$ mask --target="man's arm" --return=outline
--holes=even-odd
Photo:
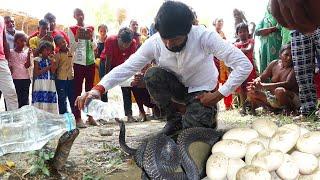
[[[105,91],[109,90],[119,84],[123,82],[134,75],[135,73],[139,71],[147,64],[151,62],[151,60],[155,58],[153,53],[154,51],[153,39],[148,39],[143,45],[122,64],[112,69],[109,73],[104,76],[98,84],[99,85],[103,86]]]
[[[234,70],[230,74],[225,84],[221,86],[218,90],[223,96],[227,96],[230,94],[245,81],[251,72],[253,67],[250,61],[240,50],[230,43],[224,40],[215,32],[207,31],[201,38],[203,48],[207,51],[212,54],[219,59],[223,60],[227,66],[232,68]]]

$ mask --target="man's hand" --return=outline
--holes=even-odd
[[[289,29],[295,29],[301,31],[299,32],[308,33],[313,32],[319,25],[320,27],[320,12],[318,8],[320,7],[320,1],[318,0],[271,0],[271,11],[273,15],[281,25],[288,28]]]
[[[210,92],[206,92],[195,97],[196,99],[200,100],[200,101],[204,106],[211,107],[215,105],[223,98],[225,97],[218,91],[216,91],[212,93]]]
[[[83,110],[86,105],[87,105],[90,100],[95,99],[100,99],[101,97],[100,91],[92,89],[94,90],[89,90],[91,91],[86,92],[80,96],[78,96],[75,102],[75,106],[78,107],[79,110]]]

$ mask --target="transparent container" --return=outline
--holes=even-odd
[[[96,99],[92,99],[84,109],[84,113],[93,117],[93,119],[97,120],[102,119],[107,121],[111,119],[118,118],[122,118],[124,117],[123,108],[119,103],[111,102],[104,102],[100,100]]]
[[[56,136],[61,134],[66,131],[70,131],[75,129],[75,119],[73,115],[69,113],[63,115],[53,114],[36,108],[28,105],[21,108],[17,110],[4,112],[0,112],[0,156],[1,156],[7,153],[23,152],[41,149],[48,141]]]

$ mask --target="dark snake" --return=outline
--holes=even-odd
[[[172,139],[162,133],[160,133],[146,140],[135,149],[129,147],[125,141],[125,125],[123,121],[118,121],[120,126],[119,143],[121,148],[128,154],[133,156],[134,160],[139,168],[141,168],[142,172],[141,178],[146,180],[151,179],[160,180],[164,179],[169,180],[198,180],[205,176],[205,168],[201,168],[199,169],[189,153],[189,146],[194,142],[202,142],[207,143],[210,147],[220,140],[224,132],[209,128],[197,127],[183,130],[178,136],[177,143]],[[179,171],[179,166],[183,169]]]

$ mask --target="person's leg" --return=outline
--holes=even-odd
[[[95,73],[95,64],[87,66],[83,67],[85,68],[85,90],[86,92],[91,90],[93,88]],[[100,125],[91,117],[93,116],[88,116],[87,123],[90,125],[96,126]]]
[[[264,93],[260,91],[249,91],[248,94],[248,98],[247,98],[251,105],[252,105],[252,109],[255,110],[257,108],[262,106],[263,107],[270,106],[268,102],[267,103],[267,98],[265,94],[266,93]]]
[[[86,92],[91,90],[93,86],[94,79],[95,73],[95,66],[94,64],[92,65],[87,66],[83,67],[85,68],[85,90]]]
[[[320,66],[318,63],[320,63],[320,27],[315,31],[315,35],[314,39],[315,37],[314,43],[315,41],[316,54],[318,67]],[[319,118],[319,107],[318,109],[317,115]]]
[[[66,85],[67,85],[65,80],[56,80],[55,82],[56,86],[56,90],[58,95],[58,100],[59,114],[63,114],[67,112],[67,102],[66,100],[67,96],[67,92]]]
[[[294,111],[296,106],[296,103],[294,101],[294,93],[290,91],[288,91],[284,88],[280,87],[278,88],[276,88],[274,93],[277,100],[279,104],[279,106],[284,107],[289,110],[292,111]]]
[[[75,105],[74,107],[75,99],[76,99],[74,95],[74,87],[75,85],[74,80],[67,80],[66,83],[66,89],[67,95],[71,108],[72,113],[74,114],[75,110]]]
[[[315,111],[317,102],[316,95],[316,90],[313,82],[314,70],[315,53],[313,35],[305,35],[295,30],[292,34],[292,40],[291,45],[292,57],[294,68],[296,78],[299,88],[299,97],[301,102],[301,106],[300,110],[302,115],[307,116]]]
[[[30,83],[31,81],[27,79],[14,79],[13,81],[15,86],[18,99],[18,102],[19,108],[25,105],[28,105],[29,103],[29,91]]]
[[[125,116],[126,116],[128,121],[135,121],[135,120],[132,116],[132,108],[131,91],[131,87],[121,87],[124,106]]]
[[[75,89],[74,93],[75,97],[77,97],[81,95],[82,91],[82,87],[85,73],[85,69],[84,66],[76,64],[74,64],[74,81],[76,82],[74,88]],[[81,113],[77,107],[74,110],[74,115],[76,120],[77,126],[77,127],[81,128],[85,128],[86,126],[81,118]],[[69,104],[72,106],[74,106],[74,104]]]
[[[106,61],[100,61],[99,68],[99,74],[101,80],[105,75],[106,73]]]
[[[29,105],[29,93],[31,81],[30,79],[26,79],[22,80],[23,85],[22,83],[22,86],[21,91],[22,89],[21,95],[22,93],[21,102],[21,106],[28,105]]]
[[[0,91],[2,91],[8,111],[14,110],[18,108],[18,100],[15,88],[8,64],[9,63],[5,60],[0,60]]]
[[[142,98],[141,94],[142,96],[141,91],[142,88],[132,87],[131,89],[134,97],[138,106],[140,113],[146,114],[145,113],[143,106],[143,96]]]
[[[145,74],[144,79],[146,86],[147,90],[149,91],[150,95],[157,105],[162,109],[164,109],[166,115],[167,123],[163,131],[167,134],[171,134],[173,132],[182,128],[181,122],[182,118],[181,114],[177,112],[176,108],[174,108],[172,100],[181,103],[186,103],[187,89],[178,79],[174,74],[160,67],[151,67]]]
[[[21,91],[22,93],[21,87],[22,89],[22,83],[20,79],[13,79],[13,82],[15,87],[18,100],[18,108],[22,107],[21,104],[22,103],[21,100],[22,96]]]

